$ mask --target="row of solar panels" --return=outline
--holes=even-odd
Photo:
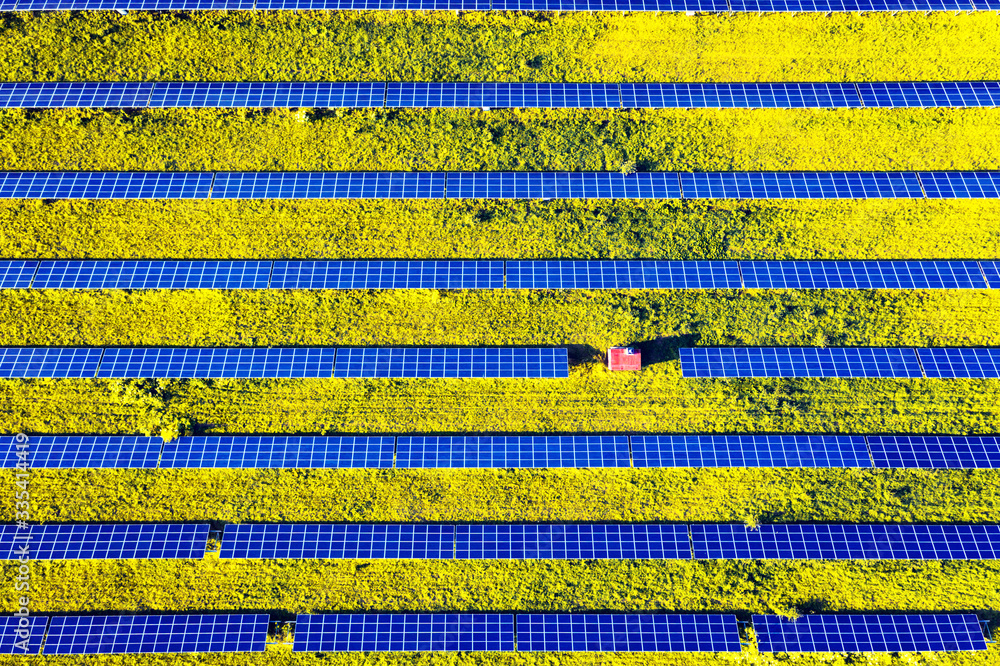
[[[1000,81],[902,82],[822,83],[530,83],[320,82],[53,82],[0,83],[0,108],[169,108],[173,107],[320,108],[809,108],[1000,107]]]
[[[158,437],[107,435],[64,435],[32,436],[22,443],[12,439],[3,454],[1,468],[90,469],[102,468],[167,469],[213,468],[234,469],[347,469],[509,468],[800,467],[943,469],[1000,469],[1000,436],[866,435],[800,435],[758,434],[750,435],[602,435],[316,436],[185,436],[165,443]]]
[[[288,523],[282,524],[231,524],[224,527],[219,555],[223,559],[744,559],[803,560],[1000,560],[1000,525],[828,524],[766,524],[750,528],[743,524],[664,524],[642,523],[594,524],[337,524]],[[142,559],[204,559],[211,531],[208,523],[108,524],[0,525],[0,560]]]
[[[372,651],[460,651],[741,652],[742,646],[736,615],[710,614],[508,614],[486,613],[440,614],[300,614],[295,619],[293,652]],[[266,614],[187,614],[181,615],[89,616],[33,616],[20,625],[18,618],[8,616],[0,620],[0,654],[40,654],[51,655],[222,652],[264,652],[271,618]],[[775,616],[752,615],[752,623],[760,652],[906,652],[986,650],[987,645],[982,622],[973,614],[919,614],[911,615],[808,615],[793,621]]]
[[[798,261],[524,260],[317,260],[288,261],[252,260],[0,260],[0,289],[503,289],[924,289],[1000,289],[1000,261]]]
[[[85,172],[0,171],[0,198],[83,199],[536,199],[735,199],[1000,198],[1000,171],[883,172],[644,172],[628,174],[613,172]]]

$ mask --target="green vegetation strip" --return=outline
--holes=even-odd
[[[738,110],[668,110],[646,111],[576,110],[425,110],[249,111],[171,109],[130,112],[90,110],[0,111],[0,170],[212,171],[216,170],[291,171],[373,170],[378,171],[524,170],[617,171],[626,163],[636,163],[641,170],[673,171],[995,169],[1000,165],[1000,136],[997,111],[984,109]]]
[[[885,259],[1000,258],[1000,200],[653,201],[251,201],[76,201],[0,200],[0,258],[462,258]]]
[[[992,79],[1000,56],[1000,17],[988,12],[954,15],[939,12],[923,15],[911,11],[898,16],[878,12],[859,16],[847,13],[825,16],[817,14],[716,15],[580,13],[324,12],[194,12],[172,13],[57,12],[29,14],[4,13],[0,18],[0,76],[9,81],[60,80],[270,80],[637,81],[815,81]]]

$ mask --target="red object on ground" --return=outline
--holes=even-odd
[[[613,347],[608,349],[608,367],[610,371],[637,371],[641,369],[641,355],[639,351],[633,348],[627,347]]]

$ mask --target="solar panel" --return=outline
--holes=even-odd
[[[566,348],[344,348],[339,350],[333,376],[362,378],[568,378],[568,357]]]
[[[680,348],[682,375],[689,378],[708,377],[864,377],[922,378],[923,374],[916,353],[911,348],[778,348],[758,347],[736,348]]]
[[[736,615],[650,614],[518,614],[517,619],[518,651],[586,652],[625,652],[646,651],[669,652],[740,652],[741,646]]]
[[[70,10],[113,10],[118,11],[171,10],[254,10],[254,0],[18,0],[17,11]]]
[[[35,655],[39,654],[49,617],[44,616],[14,617],[8,615],[0,618],[0,654],[13,655]]]
[[[293,652],[386,651],[513,651],[515,647],[514,617],[507,614],[356,614],[300,615],[296,618]]]
[[[754,615],[752,620],[760,652],[912,652],[986,650],[986,643],[977,615],[807,615],[791,620],[782,617]]]
[[[921,172],[917,174],[928,198],[995,198],[1000,197],[1000,172],[953,172]]]
[[[664,261],[620,260],[616,261],[507,261],[507,287],[513,289],[699,289],[724,288],[737,289],[741,287],[738,261]]]
[[[101,359],[103,350],[99,348],[22,347],[18,348],[0,348],[0,378],[90,378],[94,377]]]
[[[331,377],[337,350],[331,348],[107,348],[96,377],[107,378],[282,378]]]
[[[154,83],[109,82],[33,82],[29,83],[0,83],[0,108],[76,108],[80,107],[105,108],[139,108],[147,106]]]
[[[262,108],[285,107],[332,108],[348,107],[357,108],[382,107],[385,99],[386,84],[382,82],[168,82],[155,84],[150,101],[150,107],[221,107],[226,108],[243,107]]]
[[[0,288],[5,289],[26,289],[30,287],[34,275],[39,263],[37,260],[0,260]]]
[[[25,532],[14,525],[0,525],[0,557],[8,560],[17,559],[19,549],[27,543],[30,547],[30,557],[34,560],[109,559],[202,559],[205,555],[210,527],[208,523],[194,524],[119,524],[65,524],[31,525],[28,531],[30,542],[16,538]]]
[[[711,173],[680,173],[682,196],[687,199],[716,198],[748,199],[823,198],[924,198],[916,174],[900,172],[715,172]]]
[[[391,468],[393,464],[394,438],[390,436],[195,436],[179,438],[163,445],[162,468],[371,468]]]
[[[868,468],[872,467],[865,438],[861,436],[813,435],[640,435],[631,437],[634,467],[807,467]]]
[[[264,652],[269,621],[268,614],[192,614],[186,615],[84,616],[52,617],[45,644],[45,655],[94,654],[137,654],[215,652]]]
[[[862,82],[857,84],[861,99],[865,107],[921,107],[925,108],[940,107],[989,107],[1000,106],[1000,82],[992,81],[973,81],[919,82],[900,81],[880,83]]]
[[[872,435],[868,439],[875,467],[885,468],[952,469],[1000,469],[1000,436],[979,436],[969,437],[914,435]]]
[[[445,196],[445,173],[417,172],[222,172],[217,174],[212,193],[213,199],[304,199],[313,198],[336,199],[412,199],[441,198]]]
[[[132,199],[155,198],[181,199],[208,198],[212,185],[213,173],[155,172],[27,172],[0,172],[0,198],[31,198],[54,199],[78,198],[95,199]]]
[[[40,262],[33,287],[40,289],[267,289],[272,261],[212,261],[190,260],[183,261],[157,260],[58,260]]]
[[[256,10],[287,10],[294,9],[303,10],[307,9],[312,10],[449,10],[482,11],[491,9],[489,0],[257,0]]]
[[[287,524],[248,524],[226,525],[219,558],[228,559],[344,559],[453,559],[455,529],[454,525],[410,524]]]
[[[627,174],[604,172],[455,172],[448,174],[447,198],[508,199],[576,199],[582,198],[679,199],[681,195],[677,173],[647,172]]]
[[[456,559],[691,559],[691,551],[687,526],[672,524],[522,524],[484,525],[457,525],[455,555]]]
[[[493,0],[492,9],[496,11],[667,11],[672,12],[685,11],[728,12],[728,4],[723,0]]]
[[[109,468],[135,468],[148,469],[157,467],[162,441],[160,437],[100,435],[62,435],[46,436],[30,436],[26,450],[31,468],[64,469]],[[11,439],[1,468],[14,469],[19,461],[15,442]]]
[[[1000,261],[982,261],[980,264],[991,288],[1000,289]]]
[[[917,350],[917,354],[928,378],[1000,378],[1000,348],[924,348]]]
[[[854,84],[846,83],[622,83],[621,88],[623,108],[838,108],[861,107],[861,102]]]
[[[970,0],[731,0],[732,11],[737,12],[823,12],[906,11],[954,11],[969,10],[973,8]]]
[[[621,106],[618,84],[558,83],[477,83],[473,82],[451,83],[391,82],[387,84],[386,107],[443,108],[617,108]]]
[[[887,559],[943,560],[1000,559],[1000,525],[841,524],[835,525],[768,524],[750,528],[742,524],[693,524],[691,528],[694,557],[698,559],[851,559],[872,560]]]
[[[624,436],[403,436],[399,437],[396,458],[396,468],[541,468],[630,467],[628,438]]]
[[[281,289],[400,289],[411,288],[434,289],[469,289],[504,288],[504,261],[437,261],[375,260],[371,261],[275,261],[271,287]]]
[[[973,261],[742,261],[740,265],[746,289],[803,289],[807,288],[846,289],[985,289],[987,285],[977,262]]]

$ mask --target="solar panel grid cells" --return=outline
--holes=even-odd
[[[3,172],[0,176],[0,198],[32,198],[55,199],[77,198],[96,199],[130,199],[161,198],[178,199],[207,198],[211,189],[213,173],[151,172]]]
[[[49,617],[32,615],[26,618],[7,616],[0,619],[0,654],[11,655],[35,655],[39,654]]]
[[[996,289],[1000,289],[1000,261],[981,261],[980,265],[985,275],[990,287]]]
[[[738,262],[732,261],[507,261],[507,287],[513,289],[682,289],[741,288],[741,283]]]
[[[0,260],[0,289],[26,289],[30,287],[39,263],[37,260]]]
[[[22,347],[24,348],[0,348],[0,377],[9,378],[93,378],[97,371],[103,350],[99,348]]]
[[[921,172],[917,174],[928,198],[995,198],[1000,197],[1000,172],[981,171],[957,172],[945,172]]]
[[[45,289],[267,289],[272,261],[100,261],[58,260],[41,262],[36,279],[35,288]]]
[[[969,261],[740,261],[745,288],[771,289],[775,288],[874,289],[980,289],[988,287],[977,262]]]
[[[916,351],[927,377],[932,378],[1000,378],[1000,348],[921,348]]]
[[[180,438],[163,444],[162,468],[327,468],[391,468],[393,464],[394,438],[387,436],[352,436],[330,437],[296,436],[197,436]]]
[[[865,107],[991,107],[1000,105],[1000,82],[992,81],[974,81],[962,82],[913,82],[857,83]]]
[[[29,465],[34,468],[61,469],[104,468],[138,468],[149,469],[157,467],[162,440],[158,437],[122,436],[31,436],[27,450]],[[19,460],[15,443],[12,439],[1,467],[10,469],[15,467]]]
[[[776,616],[754,615],[752,619],[761,652],[906,652],[986,650],[986,643],[976,615],[808,615],[792,620]]]
[[[660,615],[642,614],[622,615],[600,614],[518,614],[517,619],[518,651],[565,651],[622,652],[647,651],[674,652],[739,652],[741,648],[737,622],[735,615]]]
[[[60,524],[44,525],[31,525],[30,530],[31,559],[39,560],[96,559],[200,559],[204,557],[210,525],[206,524],[97,524],[75,525]],[[17,559],[17,549],[25,543],[14,539],[16,526],[3,526],[3,553],[6,559]]]
[[[397,439],[396,468],[491,468],[630,467],[628,439],[623,436],[402,436]]]
[[[564,378],[568,376],[568,359],[566,349],[526,348],[345,348],[338,351],[334,377],[377,378]]]
[[[362,651],[514,651],[514,615],[488,614],[397,614],[331,614],[327,615],[297,615],[293,650],[297,652]]]
[[[868,468],[872,466],[864,436],[797,435],[659,435],[655,436],[631,436],[634,467],[845,467]]]
[[[234,199],[304,199],[315,198],[338,199],[420,199],[445,197],[445,173],[418,172],[220,172],[216,176],[211,198]]]
[[[901,436],[869,436],[868,439],[875,467],[882,468],[965,469],[1000,469],[1000,437]]]
[[[97,82],[33,82],[29,83],[0,83],[0,108],[75,108],[80,107],[103,108],[137,108],[146,106],[153,87],[153,83]]]
[[[691,559],[691,549],[686,525],[630,524],[619,525],[528,524],[524,525],[459,525],[456,529],[455,558],[460,559]]]
[[[333,559],[354,558],[377,559],[449,559],[453,558],[455,527],[450,525],[413,524],[408,525],[361,524],[276,524],[272,525],[226,525],[220,555],[222,559],[249,558],[280,559]]]
[[[680,173],[680,180],[684,198],[725,198],[748,199],[823,198],[924,198],[917,176],[912,173],[898,172],[715,172],[711,173]]]
[[[624,108],[837,108],[860,107],[861,103],[853,84],[831,83],[730,83],[726,84],[710,83],[661,83],[657,84],[622,84],[621,89]]]
[[[319,378],[332,376],[336,349],[329,348],[108,348],[105,352],[97,377],[109,378]]]
[[[263,108],[279,107],[334,108],[350,107],[354,108],[383,107],[386,84],[379,82],[168,82],[157,83],[151,98],[150,107],[240,107]]]
[[[578,199],[582,198],[668,199],[680,199],[681,195],[677,173],[658,172],[654,173],[647,172],[628,174],[601,172],[456,172],[448,174],[448,198],[511,199]]]
[[[133,654],[219,652],[261,652],[265,650],[269,618],[267,614],[205,615],[164,615],[60,617],[52,618],[44,651],[48,655],[91,654]]]
[[[270,287],[281,289],[397,289],[412,288],[435,289],[465,289],[504,288],[504,263],[500,261],[421,261],[388,260],[384,261],[275,261]]]
[[[795,377],[805,378],[840,377],[846,378],[861,377],[922,378],[923,374],[915,352],[908,348],[681,348],[680,357],[683,376],[691,378],[706,377]]]

